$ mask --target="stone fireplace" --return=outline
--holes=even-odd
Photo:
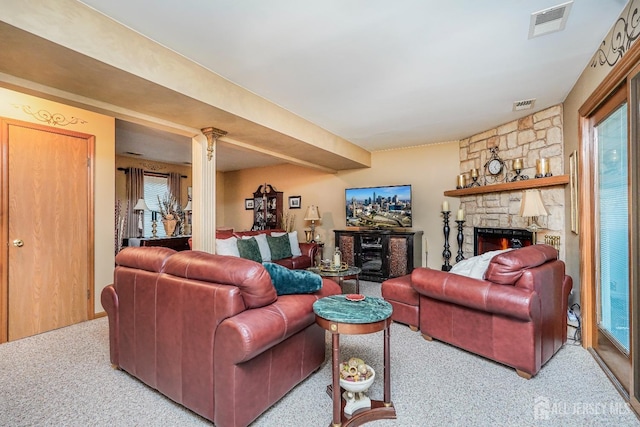
[[[495,184],[484,182],[484,166],[491,155],[490,148],[498,146],[500,158],[504,161],[508,173],[506,181],[515,175],[512,168],[514,159],[520,158],[524,159],[524,168],[521,173],[530,177],[531,186],[535,189],[536,159],[548,158],[553,176],[564,175],[562,104],[538,112],[460,141],[460,173],[468,173],[473,168],[477,168],[481,174],[479,180],[484,188]],[[525,231],[529,221],[519,215],[522,190],[483,192],[471,195],[465,195],[459,198],[460,206],[465,212],[463,254],[466,259],[473,256],[476,250],[475,228],[499,228],[507,230],[519,229]],[[540,188],[543,202],[550,215],[543,217],[538,217],[538,223],[543,227],[538,233],[538,242],[544,242],[545,235],[560,236],[560,257],[564,255],[565,211],[565,189],[563,185]],[[452,247],[454,254],[457,248],[454,240]],[[458,208],[453,204],[452,209],[454,215]],[[452,176],[452,187],[456,184]]]

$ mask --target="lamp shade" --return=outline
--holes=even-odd
[[[533,190],[528,190],[524,191],[521,202],[519,215],[523,217],[529,217],[544,216],[549,215],[544,205],[541,197],[540,190],[535,189]]]
[[[146,204],[145,200],[143,198],[139,198],[137,202],[133,209],[135,211],[150,211],[150,209]]]
[[[320,220],[320,217],[318,207],[314,205],[308,206],[304,219],[304,220],[309,221],[315,221]]]
[[[183,211],[187,212],[191,212],[192,210],[192,203],[190,199],[189,199],[187,204],[184,208]]]

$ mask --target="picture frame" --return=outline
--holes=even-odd
[[[578,179],[578,168],[577,151],[575,150],[569,155],[570,181],[570,209],[571,231],[575,234],[579,234],[579,221],[578,214],[579,210],[578,201],[579,194]]]
[[[245,210],[253,210],[254,208],[254,199],[252,198],[248,198],[246,199],[245,200]]]
[[[301,196],[290,196],[288,200],[289,200],[289,209],[301,209]]]

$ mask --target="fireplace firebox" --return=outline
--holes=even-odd
[[[479,255],[491,251],[512,248],[517,248],[532,245],[532,234],[529,230],[521,229],[490,228],[474,227],[474,255]]]

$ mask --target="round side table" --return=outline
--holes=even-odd
[[[391,401],[390,356],[390,330],[392,307],[388,302],[381,298],[367,296],[363,301],[349,301],[345,295],[333,295],[319,300],[314,303],[313,308],[318,325],[332,333],[332,384],[327,387],[327,392],[331,395],[333,402],[333,418],[330,427],[355,426],[378,419],[396,419],[396,411]],[[366,334],[384,331],[384,390],[383,401],[371,399],[371,408],[358,411],[348,418],[344,413],[344,403],[341,396],[341,388],[339,382],[340,375],[339,371],[340,359],[339,334]]]

